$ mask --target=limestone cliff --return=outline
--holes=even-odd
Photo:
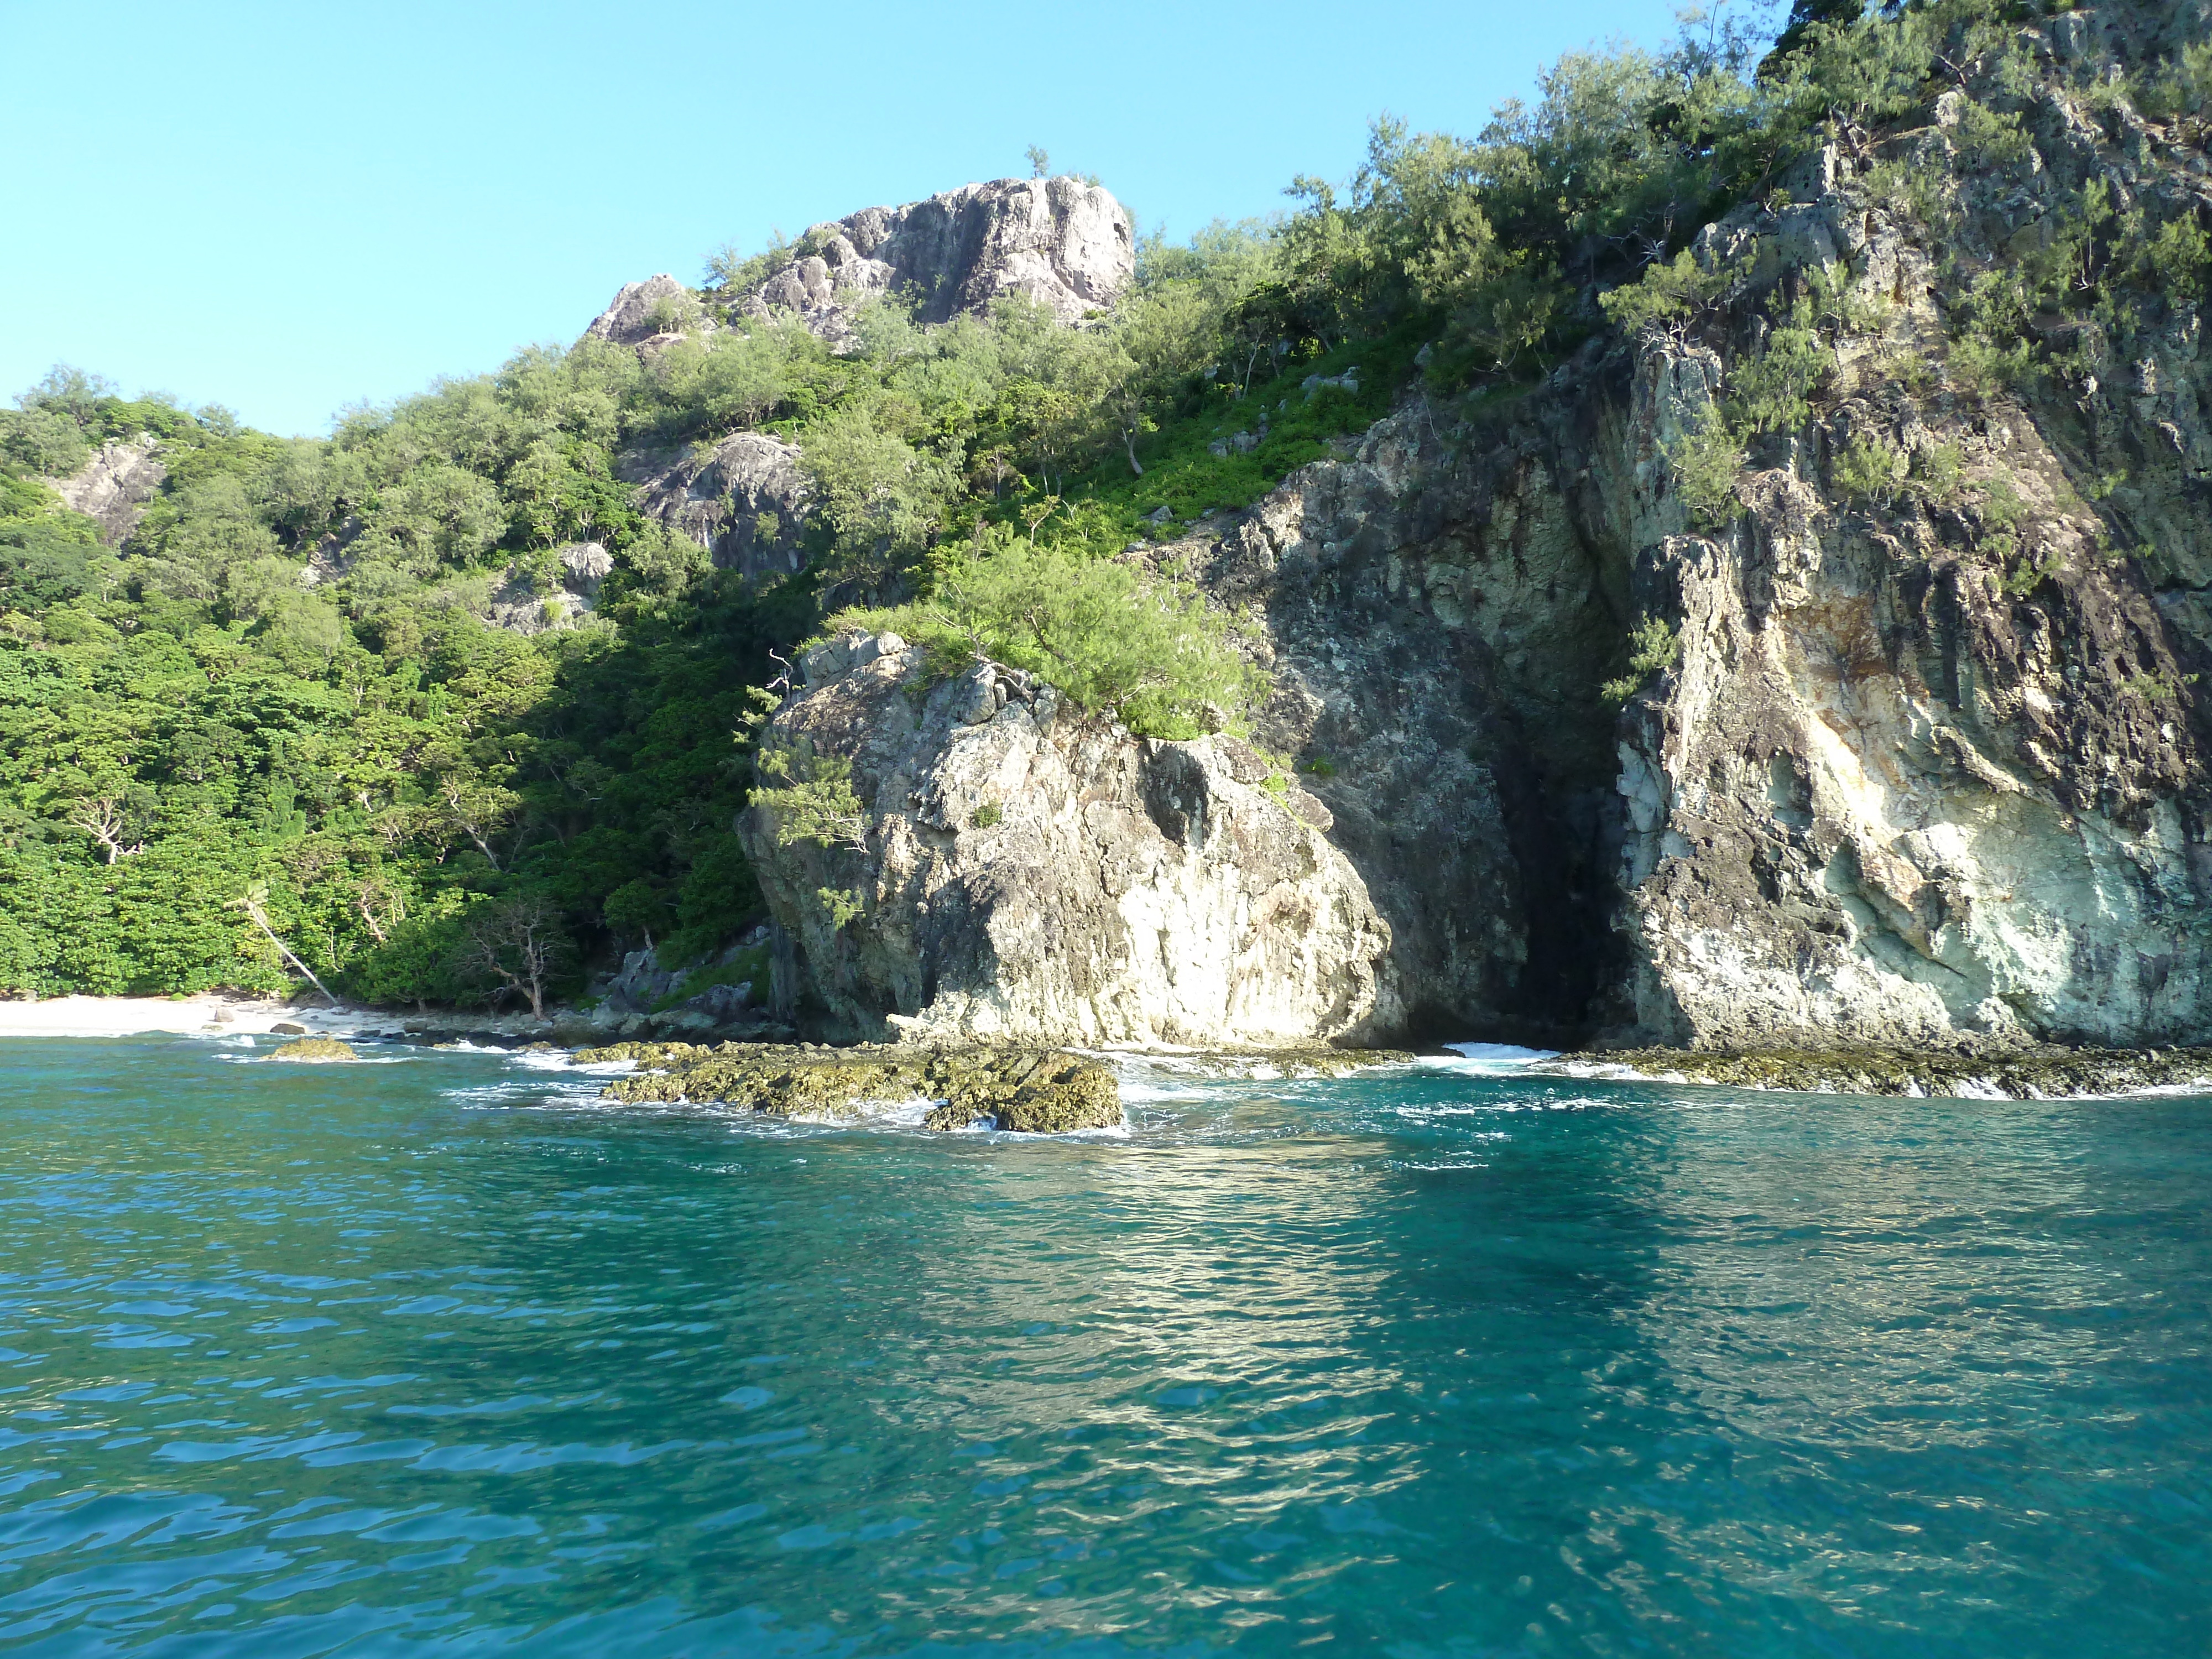
[[[907,667],[882,666],[809,692],[781,720],[855,760],[873,790],[866,920],[805,941],[829,1000],[1047,1041],[1138,1034],[1212,1041],[1494,1034],[1716,1047],[1878,1043],[2006,1048],[2039,1039],[2159,1045],[2199,1037],[2212,1020],[2212,861],[2205,745],[2212,740],[2212,424],[2195,306],[2146,301],[2123,361],[2094,338],[2008,390],[1974,368],[1963,343],[1968,281],[2060,243],[2091,186],[2171,218],[2212,208],[2201,120],[2152,121],[2067,65],[2161,60],[2197,12],[2126,6],[2021,29],[2028,73],[1977,77],[1885,132],[1851,128],[1696,240],[1712,301],[1672,328],[1602,332],[1524,396],[1408,399],[1343,456],[1303,469],[1251,509],[1142,553],[1251,620],[1274,689],[1255,738],[1297,761],[1321,811],[1282,808],[1234,776],[1231,743],[1159,746],[1036,717],[1018,700],[969,737],[934,702],[911,714]],[[1805,417],[1751,435],[1715,500],[1692,501],[1693,441],[1791,318],[1806,318],[1820,357]],[[780,915],[838,883],[757,836]],[[1967,94],[2020,125],[1996,156],[1961,124]],[[1194,840],[1155,805],[1203,792],[1226,825]],[[1182,996],[1180,963],[1207,982],[1204,1012]],[[988,800],[1020,834],[970,827]]]

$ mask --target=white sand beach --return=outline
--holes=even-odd
[[[335,1007],[223,994],[208,994],[184,998],[69,996],[35,1001],[0,1001],[0,1037],[119,1037],[154,1034],[216,1035],[269,1033],[282,1025],[314,1035],[345,1036],[373,1032],[396,1033],[404,1028],[434,1034],[486,1031],[513,1036],[543,1036],[547,1028],[522,1014],[441,1009],[424,1014],[343,1005]]]
[[[70,996],[36,1001],[0,1001],[0,1036],[120,1036],[160,1033],[203,1034],[268,1032],[280,1024],[297,1026],[311,1033],[335,1033],[398,1024],[398,1017],[367,1010],[298,1006],[275,1000],[205,994],[181,999],[119,997]]]

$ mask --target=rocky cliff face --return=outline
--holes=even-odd
[[[622,473],[627,481],[640,484],[639,506],[677,532],[709,550],[717,568],[737,570],[750,578],[793,574],[802,568],[801,538],[810,505],[810,489],[795,447],[763,434],[746,432],[726,436],[706,455],[648,453],[630,457]]]
[[[1305,469],[1250,510],[1139,556],[1195,575],[1218,603],[1253,620],[1275,690],[1255,737],[1291,756],[1324,812],[1285,811],[1236,780],[1226,745],[1148,745],[1035,720],[1019,701],[975,730],[909,713],[894,667],[811,691],[784,720],[866,760],[875,811],[898,820],[860,931],[805,939],[830,1000],[1053,1040],[1172,1032],[1188,1041],[1314,1036],[1526,1035],[1718,1048],[1851,1042],[1997,1048],[2047,1038],[2130,1045],[2188,1041],[2212,1021],[2212,854],[2205,750],[2212,738],[2212,430],[2197,313],[2181,303],[2142,323],[2128,364],[2062,368],[2012,393],[1972,390],[1957,367],[1956,296],[1938,275],[1947,250],[1994,269],[2060,235],[2085,183],[2102,179],[2118,200],[2211,204],[2198,125],[2088,106],[2054,73],[2024,90],[1976,89],[2021,118],[2028,151],[2002,167],[1961,162],[1957,100],[1885,136],[1848,131],[1766,198],[1706,230],[1697,257],[1744,273],[1701,326],[1638,342],[1606,336],[1508,406],[1415,398],[1340,458]],[[1812,417],[1792,434],[1755,440],[1714,520],[1687,510],[1677,457],[1788,303],[1819,291],[1834,312]],[[2172,16],[2074,14],[2021,33],[2034,62],[2096,51],[2148,62]],[[1200,774],[1233,834],[1193,841],[1157,803],[1201,793],[1161,782]],[[1894,180],[1909,173],[1960,179],[1940,232],[1901,201]],[[795,915],[815,872],[762,840],[781,912]],[[1176,962],[1252,963],[1233,994],[1212,966],[1203,1013],[1177,989]],[[1169,926],[1137,927],[1127,893],[1179,895]],[[1023,817],[1019,837],[967,827],[986,799]],[[1657,623],[1667,650],[1638,668],[1626,637]],[[1105,873],[1078,902],[1036,872]],[[1269,918],[1218,947],[1210,917]],[[1146,858],[1118,863],[1108,823]],[[1627,671],[1626,707],[1601,684]]]
[[[1158,743],[1064,713],[1052,691],[988,663],[933,687],[920,653],[889,635],[832,641],[807,657],[808,689],[779,714],[764,741],[806,769],[849,769],[852,814],[835,838],[794,839],[790,820],[767,805],[754,807],[742,826],[773,911],[799,939],[811,981],[836,1030],[854,1036],[1100,1043],[1256,1044],[1305,1042],[1364,1030],[1374,1020],[1379,964],[1390,937],[1349,861],[1328,839],[1328,814],[1301,790],[1270,778],[1267,763],[1233,738]]]

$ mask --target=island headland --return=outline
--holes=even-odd
[[[1800,21],[1771,52],[1712,44],[1563,63],[1544,101],[1466,141],[1381,125],[1358,176],[1275,223],[1151,241],[1102,184],[1071,176],[1000,179],[814,226],[795,242],[627,285],[578,342],[289,443],[60,373],[6,417],[0,689],[13,756],[0,878],[0,981],[19,996],[313,990],[404,1015],[496,1003],[534,1031],[706,1046],[682,1063],[835,1096],[793,1048],[708,1057],[712,1044],[869,1044],[867,1067],[984,1067],[962,1087],[1011,1102],[1066,1050],[1394,1048],[1477,1037],[1607,1054],[1649,1074],[1796,1085],[2080,1092],[2193,1078],[2212,1018],[2212,848],[2206,832],[2212,572],[2201,306],[2212,288],[2212,32],[2203,7],[2116,3],[2047,14],[1947,0],[1893,17]]]

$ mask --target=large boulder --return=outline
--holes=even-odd
[[[922,652],[888,635],[836,640],[807,656],[808,689],[770,722],[766,750],[788,757],[791,776],[850,783],[854,808],[843,824],[805,839],[771,798],[750,809],[740,826],[772,912],[800,939],[815,992],[844,1034],[915,1040],[1253,1046],[1310,1042],[1359,1035],[1375,1012],[1377,969],[1390,937],[1357,874],[1326,838],[1327,812],[1246,744],[1224,736],[1184,743],[1152,740],[1066,709],[1050,690],[989,662],[934,684]]]

